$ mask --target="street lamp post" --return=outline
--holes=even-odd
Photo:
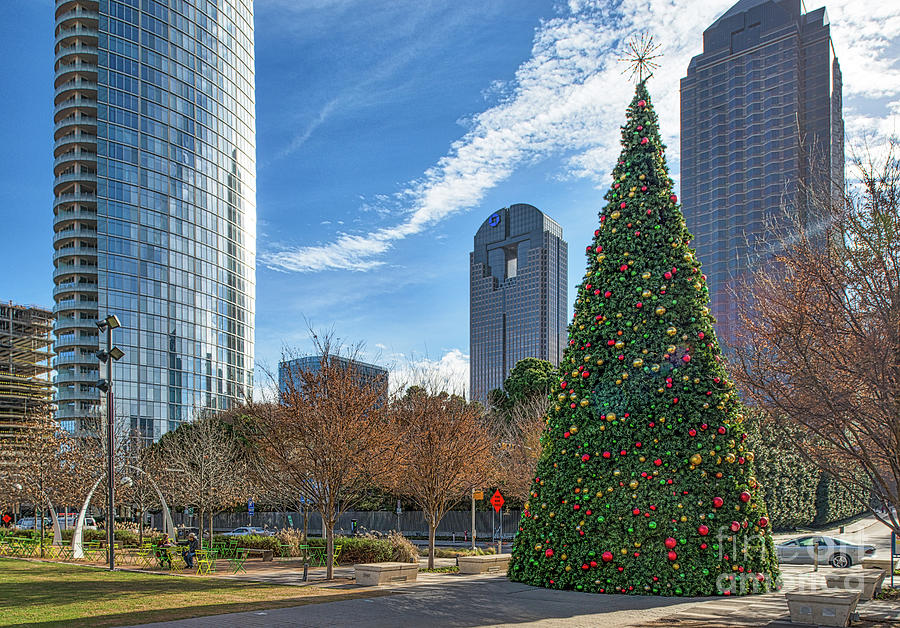
[[[107,395],[107,481],[108,488],[107,503],[107,538],[109,569],[113,571],[115,567],[114,524],[115,486],[114,477],[114,428],[113,389],[112,366],[113,361],[117,361],[125,355],[123,351],[117,347],[112,346],[111,330],[122,326],[119,320],[115,315],[109,315],[104,319],[97,321],[96,324],[101,333],[106,330],[106,349],[97,351],[97,358],[107,365],[107,377],[97,382],[96,387]]]

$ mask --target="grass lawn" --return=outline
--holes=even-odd
[[[67,564],[8,559],[0,559],[0,626],[118,626],[188,618],[192,617],[293,606],[383,595],[382,591],[348,592],[332,588],[281,586],[246,581],[126,572],[109,572],[103,569]]]

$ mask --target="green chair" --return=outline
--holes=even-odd
[[[234,553],[233,556],[229,558],[229,566],[233,574],[237,574],[240,570],[246,573],[246,569],[244,568],[244,564],[249,554],[249,549],[238,548]]]
[[[279,553],[279,557],[284,558],[289,557],[291,554],[292,546],[289,544],[278,543]]]
[[[332,564],[333,568],[338,566],[338,560],[342,549],[342,545],[335,545],[334,548],[333,559]]]

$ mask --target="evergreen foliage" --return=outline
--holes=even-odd
[[[587,249],[587,273],[578,288],[574,317],[543,439],[542,455],[514,545],[509,575],[514,580],[545,587],[607,593],[671,595],[729,595],[771,590],[778,573],[765,507],[753,471],[753,454],[746,449],[739,399],[720,361],[720,352],[708,306],[708,292],[668,174],[656,116],[644,81],[638,85],[622,131],[623,148],[592,244]]]

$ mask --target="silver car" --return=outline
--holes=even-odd
[[[776,545],[779,563],[806,564],[811,564],[815,563],[816,547],[818,542],[818,564],[829,564],[836,568],[845,568],[861,562],[863,558],[872,557],[876,549],[873,545],[858,545],[831,537],[811,535],[800,537],[783,542]]]
[[[250,535],[265,536],[271,536],[275,533],[269,530],[259,527],[244,526],[235,529],[230,532],[223,533],[222,536],[230,537],[233,536],[246,536]]]

